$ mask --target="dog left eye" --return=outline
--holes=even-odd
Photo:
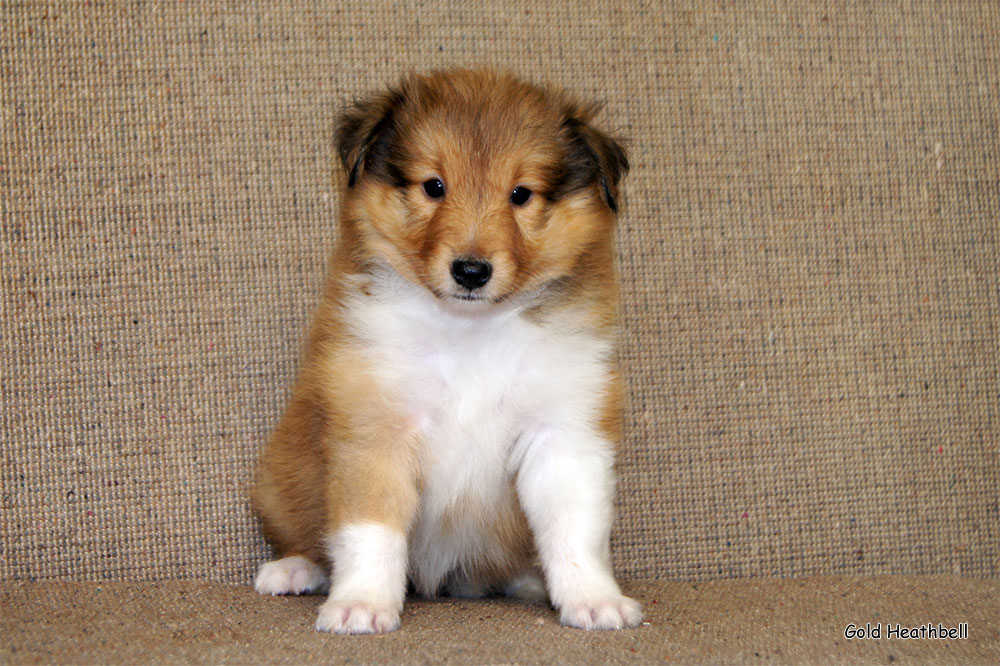
[[[445,192],[445,187],[442,181],[436,177],[423,182],[423,189],[428,196],[433,199],[438,199],[444,196]]]
[[[515,187],[510,196],[510,200],[512,204],[520,206],[526,204],[532,196],[532,190],[522,186]]]

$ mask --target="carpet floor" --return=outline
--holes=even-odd
[[[878,663],[899,662],[967,664],[1000,662],[1000,581],[943,576],[851,577],[828,576],[798,579],[747,579],[697,583],[645,581],[627,583],[625,589],[643,603],[647,620],[637,631],[587,632],[561,627],[550,607],[505,599],[408,601],[399,631],[387,635],[346,637],[318,633],[311,628],[321,597],[280,598],[259,596],[247,587],[201,582],[107,583],[50,582],[0,584],[2,642],[0,660],[3,664],[250,663],[638,663]],[[904,638],[892,632],[897,626],[909,628],[930,624],[967,631],[968,638]],[[847,639],[845,632],[849,625],[880,627],[881,637]]]

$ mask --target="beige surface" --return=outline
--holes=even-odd
[[[733,580],[694,584],[642,581],[629,584],[626,590],[644,603],[649,624],[628,632],[587,632],[558,626],[554,612],[544,606],[504,600],[416,602],[407,605],[399,632],[375,637],[341,637],[315,632],[311,627],[320,598],[263,598],[244,586],[175,582],[141,584],[45,583],[0,585],[2,643],[0,659],[4,663],[330,663],[553,663],[576,664],[727,663],[900,663],[989,664],[1000,658],[1000,586],[995,580],[974,580],[943,577],[819,578],[793,580]],[[948,627],[968,623],[968,640],[902,640],[888,637],[888,625],[918,626],[930,622]],[[843,632],[849,624],[882,623],[882,639],[846,640]]]
[[[763,575],[942,573],[994,577],[998,574],[998,279],[998,151],[1000,10],[996,2],[748,3],[365,2],[324,3],[20,3],[0,4],[0,451],[0,579],[206,579],[245,583],[267,551],[247,507],[246,486],[259,446],[275,422],[295,371],[302,332],[317,295],[340,196],[331,181],[331,131],[336,110],[355,95],[384,85],[406,69],[465,63],[496,63],[607,102],[605,119],[630,139],[633,160],[620,232],[624,298],[624,358],[630,397],[614,554],[625,577],[696,580]]]

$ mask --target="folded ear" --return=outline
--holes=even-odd
[[[339,119],[336,130],[336,146],[343,166],[348,175],[348,187],[353,187],[364,172],[369,171],[377,172],[383,167],[390,156],[392,142],[396,131],[394,115],[403,102],[403,94],[395,89],[387,92],[355,103],[343,113]]]
[[[563,128],[568,146],[563,187],[565,194],[595,182],[600,186],[603,198],[612,211],[617,213],[620,181],[629,169],[627,152],[620,144],[606,133],[594,127],[590,121],[597,111],[597,107],[587,107],[570,112],[563,124]]]

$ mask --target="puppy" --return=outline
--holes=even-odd
[[[278,559],[261,566],[254,586],[263,594],[329,593],[315,624],[318,630],[342,633],[379,633],[397,629],[409,579],[419,594],[473,597],[492,592],[551,600],[564,624],[591,630],[635,627],[642,619],[639,603],[622,595],[610,568],[609,539],[613,509],[613,453],[621,438],[622,387],[615,356],[616,281],[613,244],[620,180],[629,167],[624,149],[591,123],[596,108],[578,104],[562,93],[488,70],[454,70],[405,77],[397,87],[353,106],[340,120],[335,142],[347,176],[338,238],[322,300],[310,331],[290,404],[262,455],[253,500]]]

